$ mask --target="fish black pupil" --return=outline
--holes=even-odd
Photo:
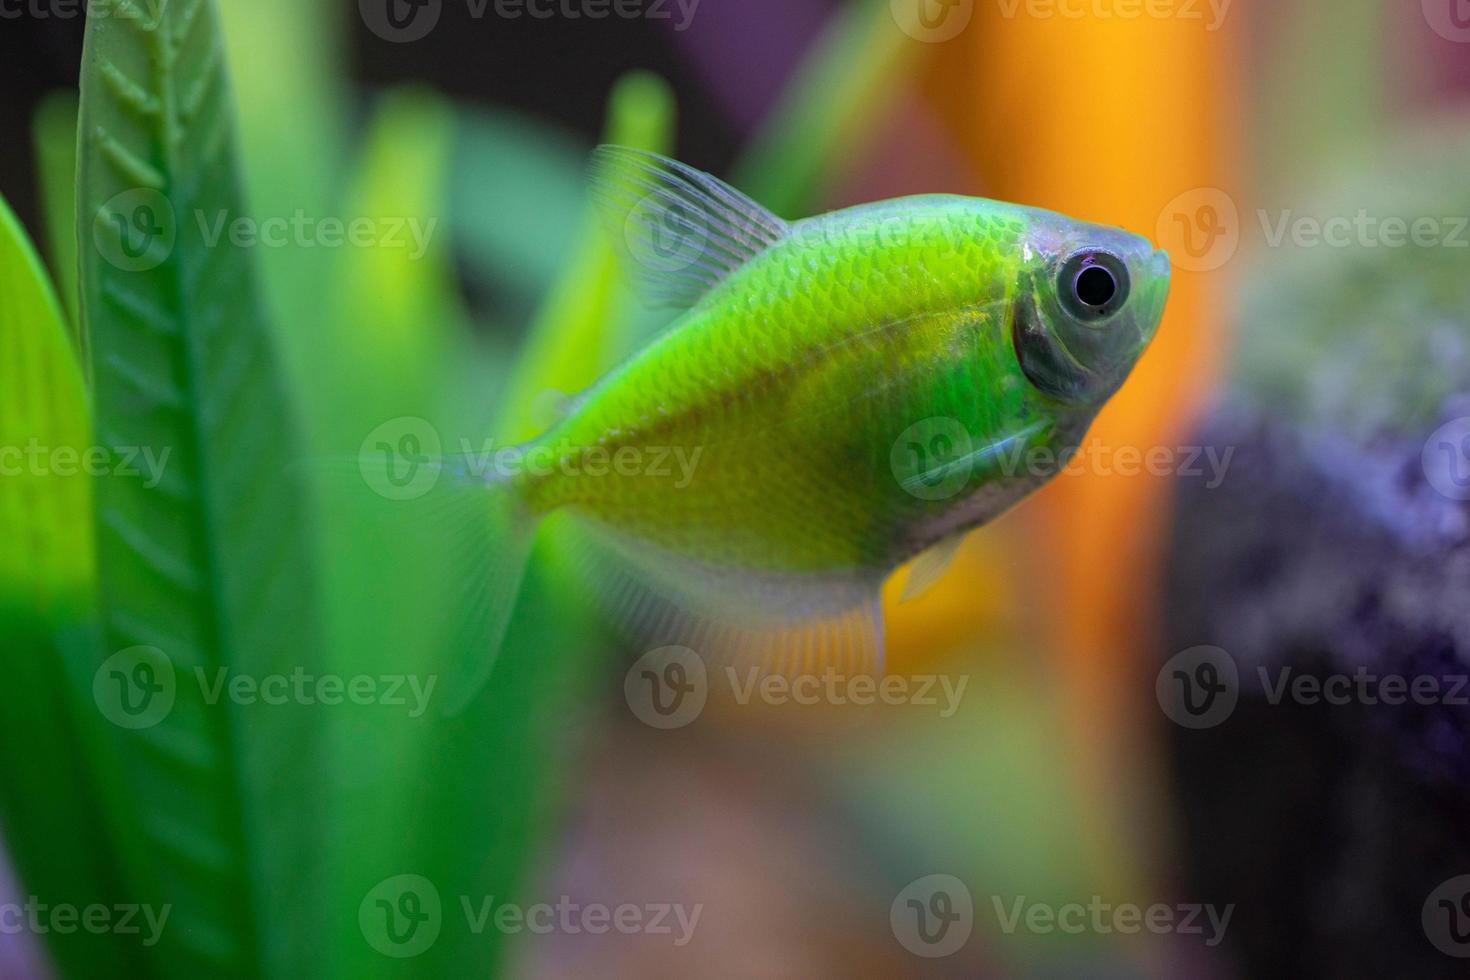
[[[1078,301],[1088,307],[1099,308],[1106,306],[1114,297],[1117,291],[1117,283],[1112,273],[1101,265],[1092,265],[1083,269],[1077,274],[1074,284],[1074,291]]]

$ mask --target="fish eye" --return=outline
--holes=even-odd
[[[1127,299],[1130,281],[1125,264],[1113,254],[1098,250],[1083,250],[1072,255],[1063,264],[1059,278],[1059,292],[1064,304],[1073,316],[1082,321],[1098,322],[1109,318],[1121,308]]]

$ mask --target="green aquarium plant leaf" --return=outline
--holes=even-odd
[[[901,90],[897,82],[905,65],[923,48],[894,25],[889,0],[860,0],[833,17],[829,27],[808,53],[778,103],[744,153],[731,178],[734,184],[784,218],[802,217],[820,203],[817,198],[845,160],[851,158],[872,131],[872,123]]]
[[[87,366],[87,345],[80,333],[77,287],[77,256],[75,211],[78,95],[73,91],[57,91],[44,99],[34,118],[33,135],[37,169],[44,215],[47,252],[52,272],[83,360],[83,368]]]
[[[492,547],[472,514],[438,514],[439,497],[418,501],[387,482],[422,453],[452,452],[470,420],[485,414],[484,374],[477,390],[456,386],[478,361],[454,279],[447,222],[447,186],[454,117],[449,104],[430,91],[406,89],[389,93],[376,104],[357,161],[343,180],[342,217],[382,233],[335,250],[317,327],[338,355],[321,369],[324,390],[312,393],[322,443],[334,457],[359,452],[358,461],[341,480],[323,480],[324,529],[334,560],[327,569],[333,661],[343,673],[405,676],[409,702],[399,711],[351,706],[329,717],[331,770],[344,776],[333,784],[335,824],[324,849],[329,859],[329,907],[337,914],[328,952],[335,975],[358,977],[400,974],[402,966],[372,943],[393,951],[388,931],[374,932],[371,917],[380,913],[370,901],[362,924],[358,910],[370,892],[408,867],[426,875],[421,856],[424,836],[444,822],[419,813],[441,711],[440,675],[454,651],[446,646],[464,615],[469,583],[455,576],[454,556]],[[415,447],[376,470],[374,464],[407,442]],[[412,825],[426,829],[410,839],[399,831]],[[392,602],[363,601],[381,595]]]
[[[51,905],[111,904],[124,899],[107,825],[109,809],[99,788],[98,720],[90,702],[90,618],[94,587],[89,467],[101,462],[92,450],[85,389],[76,356],[56,298],[35,251],[10,209],[0,200],[0,542],[0,636],[5,637],[6,681],[0,712],[0,826],[27,894]],[[54,962],[69,976],[147,975],[141,944],[116,934],[102,936],[82,931],[64,937],[53,931],[46,936]]]
[[[88,19],[81,80],[78,216],[82,316],[92,339],[97,441],[133,455],[134,470],[99,481],[96,489],[98,604],[102,641],[96,698],[116,746],[119,775],[130,818],[122,828],[125,871],[139,901],[167,902],[173,913],[154,952],[168,977],[314,976],[318,824],[313,705],[308,699],[252,696],[280,677],[314,674],[317,650],[311,522],[291,464],[299,458],[296,432],[245,240],[221,230],[243,213],[234,163],[232,108],[217,15],[211,0],[112,2]]]
[[[475,283],[491,294],[494,319],[519,327],[530,316],[540,296],[562,270],[579,228],[584,165],[591,146],[547,125],[504,110],[475,107],[459,111],[450,188],[456,248]]]
[[[370,399],[381,406],[385,387],[394,391],[396,378],[404,388],[423,390],[441,367],[447,346],[467,330],[449,253],[447,185],[453,140],[454,116],[448,103],[428,90],[404,89],[390,92],[375,110],[356,168],[348,180],[343,205],[345,226],[368,230],[363,243],[337,249],[333,275],[331,341],[339,356],[356,359],[355,368],[370,385]]]
[[[4,386],[0,388],[0,440],[5,455],[0,460],[0,493],[7,527],[13,530],[0,554],[0,595],[24,597],[41,617],[64,616],[85,608],[93,585],[93,558],[90,528],[90,485],[80,465],[55,466],[53,447],[68,447],[67,460],[89,444],[88,406],[75,351],[67,347],[67,333],[56,296],[33,247],[8,207],[0,200],[0,343],[4,343]]]
[[[319,246],[321,228],[341,219],[341,182],[347,163],[349,105],[341,47],[342,24],[349,15],[346,6],[330,3],[303,3],[298,0],[254,0],[218,5],[237,101],[240,158],[252,218],[306,229],[302,237],[293,234],[277,246],[258,250],[260,275],[268,309],[282,339],[282,353],[294,375],[296,389],[310,393],[319,386],[320,371],[337,355],[330,338],[321,328],[321,285],[329,278],[335,250]]]

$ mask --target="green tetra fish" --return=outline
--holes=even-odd
[[[489,493],[507,545],[496,557],[488,631],[498,646],[537,521],[554,515],[574,524],[608,607],[650,644],[684,644],[709,657],[751,659],[775,670],[882,668],[881,583],[898,565],[986,523],[1053,476],[1153,338],[1171,279],[1168,258],[1139,236],[1032,208],[961,196],[929,195],[872,203],[788,224],[723,182],[679,163],[639,151],[602,146],[590,166],[594,197],[622,237],[651,296],[686,310],[656,339],[577,398],[543,436],[515,450],[511,464],[475,478]]]

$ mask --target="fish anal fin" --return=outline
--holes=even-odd
[[[966,529],[949,535],[923,552],[911,563],[899,601],[906,602],[916,599],[936,585],[953,563],[970,530]]]
[[[649,649],[675,645],[693,650],[713,669],[757,666],[763,673],[791,677],[835,671],[841,676],[881,675],[884,667],[884,638],[879,590],[882,578],[868,573],[825,575],[759,575],[743,570],[722,569],[645,543],[582,517],[561,513],[548,520],[548,532],[591,591],[597,605],[628,641]]]

